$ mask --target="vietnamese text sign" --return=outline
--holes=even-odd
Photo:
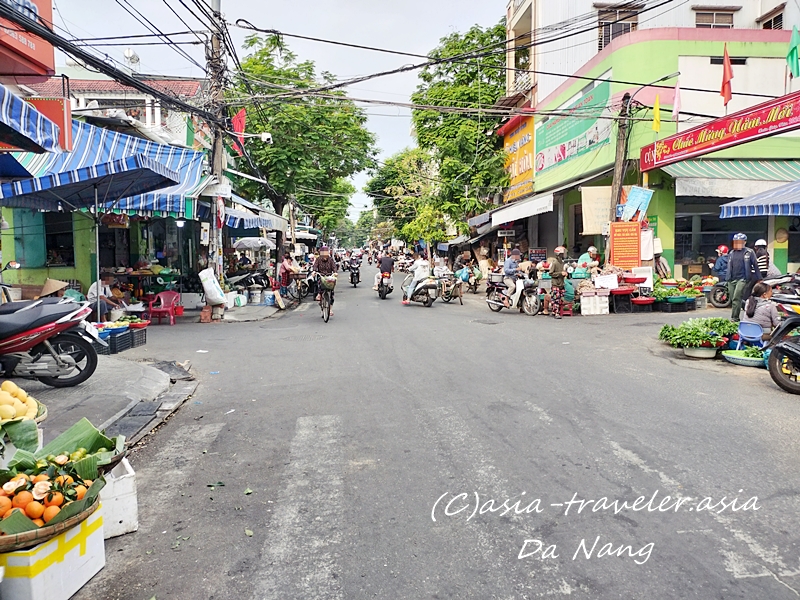
[[[498,230],[497,235],[497,237],[515,237],[515,230],[511,229],[512,230]]]
[[[34,76],[51,75],[55,72],[54,50],[52,45],[44,40],[25,31],[10,21],[0,18],[0,43],[10,54],[4,52],[0,53],[0,66],[4,75]],[[2,0],[4,4],[16,10],[25,16],[47,27],[52,29],[53,15],[53,0]]]
[[[529,260],[535,264],[547,261],[547,248],[531,248],[529,251]]]
[[[679,134],[671,136],[642,148],[640,155],[640,167],[643,172],[684,160],[717,151],[743,143],[794,130],[800,128],[800,92],[795,92],[790,94],[712,121]]]
[[[641,241],[640,232],[640,224],[637,222],[618,222],[611,223],[610,236],[610,257],[609,261],[611,265],[628,270],[640,266],[640,245]]]
[[[510,178],[509,186],[505,192],[504,199],[508,202],[533,193],[533,164],[534,152],[533,129],[534,122],[533,117],[523,118],[519,126],[504,137],[504,147],[506,154],[505,166]]]
[[[611,186],[581,186],[581,194],[583,229],[580,235],[599,235],[603,233],[604,226],[611,220],[612,208],[612,190]]]
[[[552,116],[537,126],[535,133],[536,160],[535,169],[536,174],[591,151],[609,142],[613,120],[598,118],[611,110],[608,107],[611,89],[609,81],[605,81],[600,83],[592,90],[563,110],[564,116]]]

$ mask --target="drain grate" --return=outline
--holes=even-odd
[[[326,336],[319,335],[304,335],[300,336],[290,336],[281,339],[284,341],[309,342],[322,340]]]
[[[472,320],[471,322],[480,324],[489,325],[496,325],[500,323],[501,322],[483,319],[475,319],[477,320]]]

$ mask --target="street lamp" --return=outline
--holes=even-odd
[[[630,107],[636,95],[645,88],[649,87],[661,82],[680,76],[680,72],[675,72],[668,75],[662,77],[648,84],[643,85],[637,89],[628,101],[626,108],[627,113],[627,117],[630,118]]]

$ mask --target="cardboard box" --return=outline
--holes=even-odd
[[[126,457],[105,476],[106,484],[100,492],[100,496],[104,511],[104,538],[107,539],[138,530],[138,506],[135,473]]]
[[[0,565],[5,571],[0,587],[0,596],[5,600],[68,600],[105,566],[105,553],[103,529],[103,505],[82,522],[48,541],[26,550],[0,554]]]

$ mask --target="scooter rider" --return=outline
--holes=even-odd
[[[716,261],[707,263],[711,270],[712,275],[718,278],[721,283],[727,280],[727,270],[729,259],[729,248],[725,245],[719,245],[716,250],[717,256]]]
[[[362,262],[361,258],[354,253],[349,257],[348,267],[350,271],[356,272],[357,276],[357,282],[360,282],[360,269]]]
[[[521,257],[521,253],[518,249],[514,249],[504,263],[503,268],[504,282],[507,287],[505,301],[507,304],[507,298],[512,296],[516,289],[516,278],[518,274],[522,274],[523,272],[519,267]]]
[[[413,294],[418,282],[425,280],[430,274],[430,266],[428,261],[418,253],[414,253],[415,262],[409,267],[409,273],[413,273],[413,278],[406,291],[406,299],[401,302],[406,305],[410,304]]]
[[[377,292],[380,282],[381,278],[384,273],[392,273],[394,269],[394,260],[391,256],[387,256],[382,258],[378,261],[378,267],[379,271],[375,276],[373,290]]]

